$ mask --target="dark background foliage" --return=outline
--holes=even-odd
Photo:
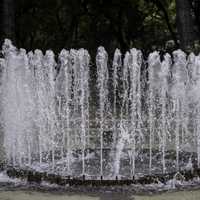
[[[200,23],[200,0],[0,0],[0,38],[2,42],[5,37],[12,39],[17,46],[30,50],[38,48],[44,50],[51,48],[57,53],[63,48],[78,48],[82,47],[88,49],[91,55],[95,55],[98,46],[103,45],[109,53],[113,53],[115,48],[119,48],[124,52],[130,48],[135,47],[141,49],[146,53],[155,49],[162,50],[177,48],[181,48],[187,51],[194,50],[198,47],[200,36],[199,37]]]

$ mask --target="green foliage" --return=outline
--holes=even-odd
[[[89,49],[92,54],[95,54],[96,48],[100,45],[104,45],[109,52],[113,52],[116,47],[120,48],[124,51],[131,47],[135,47],[145,49],[151,49],[155,46],[160,49],[164,48],[164,45],[167,40],[173,39],[173,32],[175,32],[175,0],[162,0],[158,1],[154,0],[74,0],[33,0],[29,1],[23,0],[16,0],[16,40],[19,46],[29,49],[39,48],[44,49],[53,48],[53,50],[58,51],[62,48],[76,48],[83,47]],[[163,8],[161,8],[158,2],[160,2]],[[169,30],[169,25],[171,26],[171,30]],[[166,13],[168,18],[166,19]]]

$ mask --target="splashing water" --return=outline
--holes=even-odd
[[[200,100],[199,96],[200,82],[200,56],[190,55],[186,59],[186,54],[180,50],[174,51],[173,55],[165,54],[162,60],[158,51],[150,54],[147,61],[144,60],[141,51],[133,48],[125,54],[124,60],[119,49],[115,51],[113,62],[111,67],[107,53],[103,47],[98,48],[96,58],[97,80],[92,80],[90,76],[90,60],[90,56],[87,50],[83,49],[76,50],[72,49],[70,51],[63,49],[58,56],[57,63],[54,53],[48,49],[44,55],[39,49],[28,53],[23,49],[18,49],[12,45],[11,41],[6,39],[2,48],[3,58],[0,59],[1,75],[0,79],[1,87],[1,120],[4,138],[4,146],[7,164],[17,167],[49,172],[63,175],[80,176],[85,175],[89,178],[95,178],[104,177],[112,179],[116,177],[129,178],[140,174],[155,173],[163,173],[180,170],[196,164],[200,167]],[[95,109],[89,106],[95,104]],[[92,91],[96,92],[94,97]]]

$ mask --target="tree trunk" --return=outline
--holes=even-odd
[[[0,38],[1,42],[4,38],[8,38],[12,40],[13,41],[15,41],[15,6],[14,4],[15,0],[0,0]]]
[[[200,0],[194,0],[194,7],[193,7],[195,18],[196,23],[198,30],[198,37],[200,33]]]
[[[192,16],[192,12],[191,7],[190,0],[176,0],[176,11],[177,27],[180,40],[180,47],[185,50],[192,45],[195,38],[194,23]]]

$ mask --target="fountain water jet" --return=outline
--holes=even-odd
[[[17,168],[28,169],[67,176],[90,178],[127,179],[143,174],[166,173],[187,168],[197,161],[197,165],[200,166],[200,136],[199,131],[200,111],[199,107],[200,103],[198,92],[200,88],[199,80],[200,58],[192,54],[186,59],[186,54],[180,50],[174,51],[172,56],[165,54],[162,61],[159,52],[154,52],[149,55],[147,62],[143,59],[141,51],[136,49],[132,49],[126,53],[123,60],[120,50],[115,51],[114,58],[111,69],[107,53],[103,47],[98,48],[96,59],[97,81],[92,80],[90,76],[90,56],[86,49],[73,50],[62,50],[58,57],[57,63],[54,54],[51,50],[46,51],[45,56],[39,49],[28,53],[23,49],[16,49],[9,40],[5,40],[2,50],[4,56],[0,60],[1,72],[1,115],[7,164]],[[147,68],[147,74],[145,74],[145,68]],[[90,91],[96,91],[95,95]],[[96,106],[91,108],[91,104]]]

